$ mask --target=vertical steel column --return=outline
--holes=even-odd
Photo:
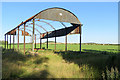
[[[65,43],[65,50],[67,53],[67,29],[66,27],[66,32]]]
[[[66,34],[65,41],[65,51],[67,51],[67,36]]]
[[[14,33],[13,35],[13,50],[14,48]]]
[[[81,33],[80,35],[80,54],[81,52]]]
[[[18,51],[19,49],[19,26],[18,28]]]
[[[8,33],[7,35],[7,50],[8,48]]]
[[[25,54],[25,24],[27,23],[24,23],[24,56]]]
[[[41,48],[41,33],[40,35],[40,50]]]
[[[36,48],[36,33],[35,35],[35,50]]]
[[[66,31],[65,43],[65,52],[67,52],[67,28],[61,21],[60,23],[65,27]]]
[[[5,50],[6,48],[6,33],[5,35]]]
[[[11,33],[10,35],[10,50],[11,48]]]
[[[81,52],[81,23],[79,27],[80,37],[80,54]]]
[[[47,50],[48,48],[48,31],[47,33]]]
[[[31,37],[31,51],[32,49],[32,35]]]
[[[33,17],[33,34],[32,38],[33,42],[32,40],[33,47],[32,45],[32,51],[34,51],[34,33],[35,21]]]
[[[56,29],[55,31],[55,51],[56,49]]]

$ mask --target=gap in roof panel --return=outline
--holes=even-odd
[[[53,26],[56,30],[63,28],[65,28],[61,23],[61,22],[57,21],[47,20],[41,19],[41,21],[44,21],[48,23]],[[68,27],[73,26],[71,24],[66,22],[62,22],[66,27]],[[55,30],[49,27],[48,26],[50,25],[45,26],[47,25],[44,26],[49,29],[48,30],[48,31],[52,31]]]
[[[61,22],[67,27],[73,26],[70,24],[72,23],[65,22]],[[62,26],[63,26],[63,25],[62,24]]]
[[[46,28],[44,28],[44,25],[47,25],[44,23],[39,21],[35,21],[35,28],[37,28],[37,30],[39,30],[41,33],[45,33],[46,31],[45,30],[46,30]],[[41,27],[40,26],[41,26]],[[44,29],[43,28],[44,28]],[[45,30],[44,30],[45,29]]]

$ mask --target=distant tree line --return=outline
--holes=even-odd
[[[119,45],[117,44],[106,44],[94,43],[81,43],[84,45]]]
[[[120,44],[106,44],[94,43],[82,43],[82,45],[120,45]],[[0,44],[5,44],[5,41],[0,41]],[[56,43],[53,41],[48,41],[49,44],[50,43]],[[70,44],[80,44],[78,43],[67,43]],[[43,43],[47,43],[47,41],[45,42]],[[24,43],[20,43],[18,44],[22,44]],[[29,44],[31,43],[27,43],[25,44]],[[6,43],[7,45],[7,40]],[[63,44],[65,43],[60,43]],[[12,43],[11,42],[11,44],[12,44]],[[15,42],[15,44],[16,44],[16,43]]]
[[[0,44],[5,44],[5,42],[6,42],[7,45],[7,41],[2,41],[0,41]]]

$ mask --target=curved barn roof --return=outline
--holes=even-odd
[[[19,27],[25,23],[31,21],[33,19],[42,19],[55,21],[66,22],[76,24],[81,24],[77,17],[71,12],[67,10],[62,8],[55,7],[53,8],[49,8],[41,11],[35,15],[31,17],[25,21],[21,23],[16,27],[10,31],[5,34],[7,34]]]
[[[61,8],[55,8],[57,7],[53,8],[49,8],[42,11],[38,13],[35,17],[37,19],[43,19],[56,21],[65,22],[71,23],[80,24],[80,22],[76,16],[71,12],[65,9]]]

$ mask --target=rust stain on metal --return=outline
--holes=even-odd
[[[33,18],[38,19],[43,19],[57,21],[66,22],[70,23],[81,24],[77,17],[71,12],[67,10],[62,8],[54,7],[55,8],[50,8],[43,10],[31,17],[25,21],[20,23],[17,27],[6,33],[7,34],[13,30],[14,30],[19,27],[25,23],[26,23],[32,20]]]
[[[30,36],[30,34],[29,33],[25,31],[25,36]],[[22,29],[22,36],[24,36],[24,31]]]
[[[23,22],[22,22],[16,27],[5,34],[5,42],[6,40],[6,34],[7,36],[7,43],[8,41],[8,35],[10,35],[10,39],[12,34],[13,36],[13,45],[14,43],[14,34],[15,36],[18,28],[18,50],[19,48],[19,29],[20,31],[19,27],[21,27],[24,23],[24,32],[23,30],[21,30],[22,32],[22,37],[24,34],[24,54],[25,52],[25,36],[32,36],[29,33],[25,31],[25,30],[31,31],[27,29],[25,29],[25,27],[29,27],[28,25],[32,25],[31,24],[34,26],[30,28],[34,29],[33,30],[32,32],[33,34],[33,40],[32,42],[33,46],[33,50],[34,52],[34,35],[35,31],[34,30],[36,30],[38,33],[39,31],[40,37],[40,49],[41,47],[41,40],[47,38],[47,49],[48,47],[48,38],[50,38],[55,37],[55,51],[56,49],[56,37],[63,36],[66,36],[65,43],[66,47],[65,45],[65,49],[67,52],[67,35],[76,34],[80,34],[80,54],[81,52],[81,28],[82,24],[81,23],[75,15],[71,12],[65,9],[61,8],[53,7],[55,8],[49,8],[41,11],[28,19]],[[65,28],[60,29],[56,30],[55,27],[54,27],[49,23],[45,21],[41,21],[40,19],[50,20],[54,21],[58,21],[62,23],[62,24]],[[49,31],[49,32],[43,27],[37,24],[35,24],[35,21],[38,21],[43,22],[50,26],[53,30],[54,29],[53,31]],[[45,33],[41,33],[37,28],[35,28],[35,25],[39,26],[41,28],[45,31]],[[67,22],[72,24],[72,26],[68,27],[67,27],[61,22]],[[32,22],[34,23],[30,23],[26,26],[25,25],[25,24],[30,21],[33,20]],[[10,40],[10,49],[11,47],[11,38]],[[8,42],[7,44],[7,49],[8,47]],[[36,37],[35,35],[35,39],[36,40]],[[35,48],[36,48],[36,46],[35,44]],[[37,42],[35,41],[35,43]],[[35,20],[36,19],[38,20]],[[14,45],[13,46],[14,48]]]
[[[37,19],[43,19],[56,21],[67,22],[71,23],[80,24],[80,22],[76,16],[71,12],[67,10],[62,8],[56,8],[58,7],[54,8],[49,8],[38,13],[35,17]]]

